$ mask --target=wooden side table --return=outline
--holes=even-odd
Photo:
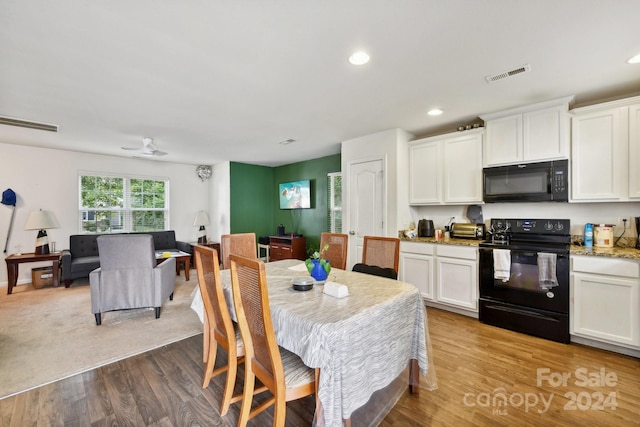
[[[53,265],[53,287],[59,287],[59,264],[61,253],[59,252],[40,255],[33,253],[19,254],[21,255],[13,254],[5,258],[5,261],[7,265],[8,277],[8,285],[7,294],[12,294],[12,290],[16,286],[18,277],[19,264],[46,261],[51,261]]]
[[[193,246],[199,245],[201,246],[205,246],[216,250],[218,254],[218,258],[220,263],[222,263],[222,256],[220,243],[218,242],[208,241],[210,242],[204,243],[190,242],[189,244]]]

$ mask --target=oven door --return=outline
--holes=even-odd
[[[511,260],[509,279],[505,281],[494,278],[494,267],[493,248],[481,248],[479,250],[479,283],[480,297],[486,300],[496,301],[565,314],[569,312],[569,254],[564,251],[556,254],[556,270],[557,286],[541,285],[539,279],[538,252],[553,252],[549,250],[539,251],[519,248],[510,250]]]

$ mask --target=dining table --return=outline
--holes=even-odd
[[[405,391],[434,390],[437,386],[427,322],[427,314],[421,294],[415,286],[398,280],[332,268],[326,284],[318,282],[308,291],[293,290],[292,279],[310,276],[303,261],[289,259],[265,264],[270,309],[277,341],[280,346],[298,355],[307,366],[320,369],[317,401],[313,426],[377,425],[387,414]],[[221,270],[221,279],[227,304],[235,321],[229,270]],[[199,287],[195,288],[191,307],[204,322],[204,309]],[[345,286],[348,296],[338,298],[324,292],[325,286],[334,288]]]

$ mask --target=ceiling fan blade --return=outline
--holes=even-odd
[[[121,147],[121,149],[126,150],[132,151],[137,150],[141,149],[139,148],[141,147]]]

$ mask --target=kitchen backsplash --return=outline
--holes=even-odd
[[[618,242],[619,247],[635,246],[637,237],[634,218],[640,215],[640,202],[598,203],[565,203],[544,202],[540,203],[497,203],[480,205],[482,209],[484,223],[488,226],[490,218],[568,218],[571,222],[571,234],[574,241],[581,242],[585,223],[604,224],[614,224],[613,234],[616,239],[620,236],[623,230],[621,218],[627,218],[626,230]],[[434,227],[443,229],[454,216],[453,222],[469,222],[466,214],[467,206],[445,205],[447,206],[411,206],[411,221],[417,224],[419,219],[431,219],[434,223]],[[408,228],[408,222],[402,228]]]

